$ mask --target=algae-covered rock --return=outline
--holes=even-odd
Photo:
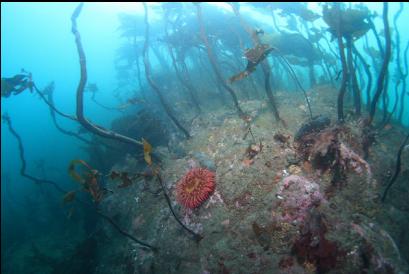
[[[201,167],[204,167],[212,171],[216,171],[216,166],[214,162],[210,157],[210,156],[204,153],[200,152],[195,152],[194,151],[193,156],[199,163]]]

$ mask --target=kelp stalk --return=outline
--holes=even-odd
[[[386,72],[383,90],[386,91],[382,93],[382,109],[383,113],[382,120],[381,124],[385,122],[387,118],[389,102],[390,102],[389,89],[388,90],[389,84],[389,74],[390,73]]]
[[[380,128],[382,128],[386,125],[391,121],[392,117],[395,112],[396,111],[399,99],[399,87],[401,83],[401,81],[399,78],[395,86],[395,101],[391,112],[386,116],[384,120],[380,126]]]
[[[344,112],[343,114],[344,97],[345,93],[347,84],[348,76],[347,64],[344,49],[343,39],[341,33],[341,15],[340,8],[338,3],[335,3],[335,7],[337,10],[337,14],[336,12],[337,17],[336,19],[337,25],[336,32],[337,36],[338,46],[340,53],[341,60],[342,66],[342,80],[340,88],[338,94],[337,103],[337,107],[338,121],[342,123],[344,122]]]
[[[203,239],[203,235],[202,237],[201,235],[196,233],[190,229],[185,226],[179,219],[173,209],[171,203],[169,196],[168,196],[162,179],[159,173],[156,176],[160,184],[165,197],[166,201],[171,212],[174,217],[179,224],[187,231],[191,234],[192,234],[195,241],[198,242],[202,239]]]
[[[69,136],[74,137],[82,141],[88,145],[93,145],[93,143],[74,132],[67,130],[63,129],[57,122],[56,113],[63,117],[64,117],[76,122],[79,122],[77,118],[75,116],[66,114],[57,109],[55,106],[53,98],[53,91],[51,90],[47,92],[47,98],[44,93],[39,90],[37,86],[33,82],[33,87],[34,89],[37,93],[49,107],[51,116],[54,124],[59,131],[64,134]],[[100,142],[100,144],[101,144],[107,148],[112,150],[116,150],[113,146]],[[47,87],[45,88],[49,88],[51,87]]]
[[[21,163],[20,174],[21,176],[26,178],[32,181],[37,184],[47,184],[51,185],[59,192],[65,194],[68,192],[60,187],[56,182],[49,180],[35,177],[26,173],[26,166],[25,153],[23,143],[21,138],[19,134],[15,130],[12,125],[11,118],[6,113],[2,117],[6,124],[11,134],[14,136],[18,143],[19,155]],[[114,222],[110,217],[104,214],[97,210],[96,213],[100,216],[107,220],[110,224],[114,226],[115,229],[123,235],[129,238],[137,243],[141,245],[149,248],[156,252],[157,248],[152,246],[137,239],[119,227],[119,225]],[[74,199],[79,202],[84,206],[91,207],[89,204],[76,198]]]
[[[19,155],[21,163],[20,174],[21,176],[30,180],[37,184],[49,184],[54,186],[57,190],[61,192],[66,193],[59,185],[52,181],[45,179],[35,177],[26,173],[26,166],[25,153],[23,144],[22,140],[20,136],[15,130],[12,125],[12,122],[10,117],[7,113],[2,116],[3,121],[7,124],[7,126],[10,132],[15,138],[17,140],[19,152]]]
[[[271,69],[268,63],[268,59],[264,59],[261,64],[265,80],[264,85],[265,83],[265,91],[268,98],[269,105],[272,111],[277,122],[281,122],[285,127],[287,123],[280,117],[276,103],[272,92],[270,80],[271,78]],[[235,3],[238,5],[230,4],[235,14],[238,18],[243,29],[248,33],[252,40],[254,46],[261,45],[260,40],[255,30],[250,27],[247,23],[241,16],[239,9],[239,3]]]
[[[347,52],[348,56],[347,60],[348,66],[349,76],[349,80],[352,86],[352,91],[354,100],[355,114],[358,116],[362,115],[361,114],[361,99],[360,92],[354,67],[353,56],[353,49],[352,51],[353,46],[353,42],[352,37],[349,37],[345,40],[347,40]]]
[[[272,92],[270,80],[271,78],[271,69],[267,62],[267,60],[264,60],[261,65],[265,79],[264,85],[265,87],[266,94],[269,100],[269,104],[272,111],[276,120],[276,121],[281,122],[284,127],[286,127],[287,126],[285,121],[280,117],[276,103]]]
[[[149,31],[148,12],[147,7],[145,2],[143,3],[145,14],[145,41],[143,49],[143,59],[145,67],[145,74],[149,84],[156,93],[157,94],[162,105],[165,111],[171,120],[172,120],[179,130],[181,130],[186,137],[186,138],[190,138],[190,134],[189,133],[180,123],[173,114],[169,106],[165,100],[161,92],[161,91],[157,85],[153,80],[151,77],[151,69],[149,59]]]
[[[398,116],[398,120],[403,124],[403,116],[405,104],[405,100],[403,100],[406,90],[407,92],[406,85],[407,87],[406,80],[409,71],[408,68],[408,58],[409,44],[409,40],[406,45],[406,46],[403,57],[404,63],[405,71],[402,75],[403,86],[402,88],[400,104],[400,108]]]
[[[366,95],[367,99],[366,108],[369,113],[370,110],[370,103],[372,84],[372,75],[370,70],[370,66],[368,65],[363,57],[356,48],[354,44],[352,44],[352,49],[354,53],[358,58],[362,64],[367,77]]]
[[[405,64],[406,62],[406,72],[404,73],[401,66],[401,62],[400,57],[401,57],[400,44],[400,34],[397,26],[397,22],[398,18],[402,12],[403,10],[403,4],[401,1],[399,9],[395,15],[393,21],[395,33],[396,47],[396,69],[398,73],[398,76],[401,82],[403,82],[402,89],[400,96],[400,110],[398,115],[398,119],[402,122],[402,118],[404,106],[404,101],[406,100],[403,100],[405,94],[406,88],[406,79],[408,71],[407,70],[407,50],[409,46],[409,41],[405,50],[404,59]],[[397,99],[395,100],[398,100],[398,96]]]
[[[182,77],[181,72],[178,67],[176,61],[175,54],[172,47],[170,43],[167,43],[167,47],[169,52],[176,75],[180,83],[185,87],[189,94],[191,100],[194,104],[198,112],[200,113],[201,111],[198,98],[196,96],[197,91],[196,91],[187,78],[187,69],[186,65],[183,59],[182,63],[183,62],[182,70],[184,74]],[[165,33],[167,41],[169,39],[168,26],[168,17],[167,19],[165,15]]]
[[[202,12],[201,8],[200,3],[195,3],[197,10],[198,24],[199,22],[201,40],[202,40],[207,50],[207,54],[212,67],[215,74],[220,84],[228,91],[232,98],[235,106],[238,113],[239,117],[243,117],[246,115],[245,114],[240,107],[238,101],[237,97],[233,89],[228,86],[222,76],[217,65],[217,63],[214,54],[210,45],[208,41],[207,36],[203,22],[202,16]]]
[[[76,113],[78,122],[85,128],[91,132],[106,138],[113,139],[122,142],[136,145],[141,146],[142,142],[136,140],[126,136],[117,133],[99,126],[93,124],[84,117],[84,91],[87,79],[86,57],[82,46],[80,34],[78,30],[76,21],[83,7],[83,3],[80,3],[74,11],[71,17],[72,25],[72,33],[74,34],[80,63],[80,81],[77,88],[76,103]]]
[[[371,125],[375,115],[377,103],[382,92],[384,88],[384,81],[387,71],[391,55],[391,39],[388,18],[388,3],[383,3],[383,18],[385,33],[386,45],[386,49],[382,67],[377,80],[376,90],[374,96],[374,97],[371,103],[370,115],[369,118],[368,125]]]
[[[340,58],[332,46],[332,42],[331,44],[325,34],[323,36],[322,34],[322,39],[323,37],[324,41],[326,41],[327,47],[333,55],[333,56],[335,59],[339,59]],[[328,54],[330,54],[329,52]]]
[[[55,112],[63,117],[70,119],[70,120],[78,122],[78,119],[74,116],[66,114],[58,110],[55,106],[53,102],[46,98],[44,94],[40,91],[34,83],[33,84],[34,90],[36,91],[43,100],[49,107],[53,112]]]
[[[284,67],[285,69],[286,67],[290,75],[296,83],[303,93],[304,97],[306,101],[309,112],[309,116],[312,121],[312,119],[313,117],[310,102],[305,89],[303,88],[296,75],[292,67],[287,60],[281,53],[276,50],[278,53]]]
[[[328,80],[329,81],[331,82],[332,87],[335,87],[335,85],[333,77],[332,77],[328,62],[327,62],[326,58],[322,58],[321,61],[321,65],[326,74],[327,74]],[[325,52],[321,47],[318,41],[316,44],[316,46],[319,51],[321,56],[324,56],[324,52]]]
[[[237,31],[238,30],[229,24],[229,29],[236,37],[238,39],[241,52],[244,52],[245,50],[243,40]],[[259,91],[258,90],[256,85],[255,84],[253,75],[249,75],[248,78],[251,86],[250,90],[253,90],[252,95],[253,93],[254,97],[260,99]]]
[[[97,214],[109,222],[119,233],[128,238],[132,240],[140,245],[148,248],[155,252],[158,251],[158,248],[153,246],[149,244],[139,240],[119,227],[119,225],[113,221],[110,217],[97,210]]]
[[[379,74],[380,66],[378,66],[378,59],[376,55],[377,55],[375,51],[372,47],[370,49],[369,44],[369,42],[368,35],[365,35],[364,38],[364,43],[363,48],[366,53],[371,57],[372,64],[372,68],[373,68],[376,74]]]
[[[316,78],[314,70],[314,63],[313,58],[307,58],[309,70],[310,86],[312,87],[316,85]],[[311,42],[312,38],[311,37],[310,29],[308,26],[308,21],[303,21],[303,26],[307,34],[307,40],[309,44],[310,44],[312,48],[313,46]],[[324,68],[323,71],[325,71]]]
[[[385,53],[384,52],[384,48],[383,50],[382,44],[380,40],[380,38],[376,30],[376,28],[371,18],[372,17],[368,17],[367,19],[370,27],[374,35],[380,52],[382,57],[384,57]]]
[[[159,62],[159,63],[161,67],[164,71],[170,71],[170,66],[169,68],[168,62],[165,61],[165,59],[160,50],[159,50],[157,45],[153,45],[149,47],[151,48],[154,55]]]
[[[272,93],[270,81],[270,76],[271,69],[268,63],[267,58],[261,62],[262,68],[265,78],[265,90],[268,97],[270,105],[277,121],[281,121],[284,126],[286,126],[285,121],[280,118],[278,110]],[[260,45],[261,43],[256,31],[251,28],[244,20],[241,16],[239,10],[239,6],[235,5],[236,4],[231,4],[233,10],[235,14],[239,19],[241,24],[244,29],[250,36],[255,46]],[[281,54],[277,48],[272,49],[279,54],[279,56],[283,61],[285,65],[284,66],[302,91],[305,97],[309,111],[310,117],[312,120],[312,113],[310,103],[305,91],[301,85],[294,71],[291,66],[288,62],[286,58]]]
[[[54,82],[52,82],[45,88],[48,89],[46,93],[48,98],[46,98],[44,94],[34,85],[34,87],[36,91],[43,99],[47,104],[49,107],[52,120],[56,128],[62,133],[69,136],[74,137],[89,145],[92,145],[91,141],[88,140],[76,133],[68,130],[63,129],[58,123],[57,120],[55,113],[57,112],[64,117],[69,118],[77,122],[78,122],[76,118],[71,116],[58,111],[57,109],[54,105],[53,95],[54,93]]]
[[[384,202],[386,198],[386,196],[391,186],[393,185],[397,178],[401,170],[401,156],[407,142],[408,142],[409,138],[409,134],[408,134],[402,143],[398,151],[396,163],[395,172],[388,184],[382,196],[382,202]]]
[[[139,88],[141,92],[142,96],[142,97],[146,102],[147,98],[146,95],[145,90],[142,85],[141,72],[140,67],[139,56],[138,56],[135,62],[136,63],[137,73],[137,77]]]

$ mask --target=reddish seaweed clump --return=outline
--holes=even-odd
[[[330,241],[325,238],[325,234],[327,229],[322,219],[322,215],[315,213],[309,215],[310,218],[301,230],[301,234],[292,247],[292,251],[297,257],[299,263],[303,264],[307,262],[315,265],[316,267],[317,273],[326,273],[336,267],[338,261],[345,256],[345,252],[339,249],[336,243]]]
[[[185,174],[183,178],[177,183],[176,190],[177,201],[185,207],[192,209],[197,207],[201,205],[204,201],[208,199],[215,189],[215,173],[211,171],[204,168],[192,168],[189,172]]]
[[[291,268],[294,264],[294,262],[292,257],[286,256],[287,257],[283,257],[280,261],[279,264],[280,269],[287,269]]]

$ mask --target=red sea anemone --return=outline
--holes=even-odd
[[[211,195],[215,188],[215,173],[208,170],[204,168],[194,168],[184,175],[184,177],[177,183],[176,190],[176,194],[178,202],[187,208],[195,208],[202,204]]]

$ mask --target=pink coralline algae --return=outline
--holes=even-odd
[[[279,205],[282,210],[282,215],[278,218],[282,221],[294,224],[303,223],[307,215],[310,208],[320,205],[325,199],[319,190],[319,185],[303,177],[295,175],[291,175],[284,178],[279,184],[279,189],[276,196],[280,201]]]
[[[370,166],[368,162],[367,162],[356,153],[345,145],[346,144],[341,143],[340,145],[341,163],[344,167],[348,167],[357,173],[360,174],[364,171],[362,170],[365,169],[367,174],[367,183],[370,184],[372,180],[372,174]]]

